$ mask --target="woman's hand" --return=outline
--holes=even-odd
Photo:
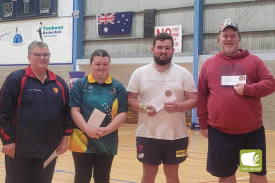
[[[111,134],[111,132],[108,127],[101,127],[97,130],[101,132],[101,134],[96,134],[100,137],[102,137],[108,135],[110,132]]]
[[[100,128],[88,127],[85,129],[85,133],[91,138],[95,138],[98,139],[102,136],[99,136],[103,133],[98,129]]]

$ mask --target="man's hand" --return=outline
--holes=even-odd
[[[242,83],[237,83],[234,87],[235,91],[240,95],[243,95],[244,85],[246,84]]]
[[[164,104],[164,108],[166,111],[172,113],[170,112],[175,112],[177,110],[177,106],[175,102],[165,102]]]
[[[203,136],[207,138],[208,138],[208,129],[201,129],[200,131]]]
[[[7,155],[11,157],[12,158],[14,158],[15,154],[15,143],[10,143],[12,144],[3,145],[3,147],[2,152]]]
[[[156,111],[155,107],[150,105],[147,105],[146,108],[146,113],[148,116],[152,116],[156,115],[157,112]]]
[[[60,155],[64,153],[68,150],[69,136],[64,136],[62,139],[61,143],[60,144],[60,145],[57,150],[58,154],[59,155]]]

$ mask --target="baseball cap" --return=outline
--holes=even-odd
[[[239,30],[238,24],[233,21],[230,19],[225,19],[222,23],[219,28],[220,31],[222,31],[226,28],[230,26],[231,27],[235,29],[236,31],[240,31]]]

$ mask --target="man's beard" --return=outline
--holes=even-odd
[[[172,57],[169,57],[165,59],[161,59],[160,57],[156,57],[154,54],[154,60],[157,65],[167,65],[171,63]]]

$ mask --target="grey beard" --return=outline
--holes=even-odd
[[[163,60],[158,57],[157,58],[154,54],[154,60],[157,65],[167,65],[171,63],[172,57],[170,58],[166,58],[168,59]]]

